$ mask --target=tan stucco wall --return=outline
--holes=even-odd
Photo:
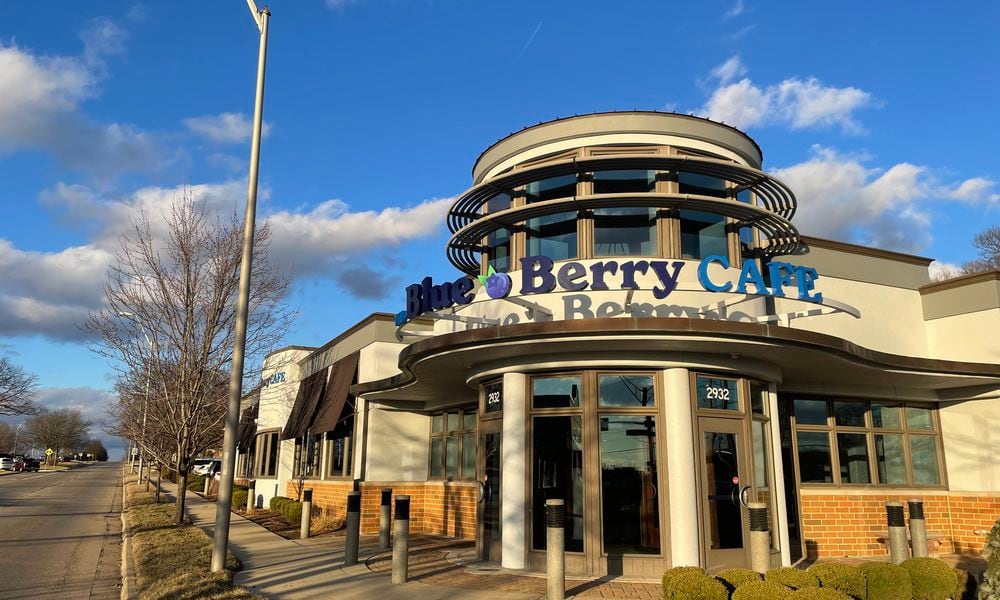
[[[1000,308],[986,310],[931,320],[926,323],[929,346],[934,357],[943,359],[1000,364]]]
[[[403,410],[396,410],[381,404],[372,403],[367,414],[368,424],[367,438],[368,442],[365,480],[373,481],[425,481],[428,475],[428,455],[430,420],[428,416]]]
[[[949,485],[951,491],[1000,492],[1000,392],[996,398],[949,403],[942,403],[940,410],[940,417]]]

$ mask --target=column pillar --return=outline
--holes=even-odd
[[[502,477],[501,496],[501,533],[502,551],[501,564],[503,568],[522,569],[526,567],[526,521],[528,509],[528,496],[526,491],[527,445],[526,431],[527,427],[526,409],[527,405],[527,376],[522,373],[508,373],[503,375],[503,406],[501,448]]]
[[[667,476],[669,492],[669,513],[671,560],[672,566],[700,566],[701,561],[699,527],[700,520],[698,509],[696,466],[696,441],[693,433],[694,429],[689,372],[687,368],[671,368],[664,370],[665,398],[661,405],[660,417],[665,437]]]
[[[770,448],[773,470],[771,474],[774,493],[771,500],[773,509],[773,527],[778,539],[782,566],[791,566],[787,505],[784,478],[784,469],[780,435],[779,409],[776,384],[770,384],[768,388],[769,432]],[[795,494],[795,489],[790,492]]]

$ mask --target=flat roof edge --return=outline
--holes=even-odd
[[[919,292],[924,295],[957,288],[984,282],[995,281],[1000,281],[1000,268],[988,271],[966,275],[934,282],[930,283],[919,288]]]
[[[805,235],[801,235],[802,239],[808,246],[812,246],[889,260],[928,267],[935,259],[901,252],[870,247],[852,243]]]

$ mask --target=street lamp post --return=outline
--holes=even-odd
[[[13,446],[12,454],[17,454],[18,440],[18,436],[20,428],[24,426],[26,422],[22,422],[16,426],[15,431],[14,448]]]
[[[150,383],[150,368],[147,360],[145,366],[146,371],[142,421],[140,434],[139,463],[139,477],[142,478],[143,460],[143,449],[140,447],[145,444],[145,433],[147,421],[147,417]],[[154,344],[141,322],[135,320],[135,314],[127,311],[119,311],[118,316],[130,319],[138,324],[148,345],[151,357],[154,350]],[[149,465],[147,461],[146,488],[147,492],[149,489]]]
[[[259,31],[259,44],[254,116],[248,183],[247,201],[244,221],[243,242],[239,289],[236,312],[236,325],[229,386],[229,397],[223,442],[223,459],[217,499],[217,510],[214,530],[211,569],[212,573],[224,571],[230,525],[231,499],[235,468],[236,438],[240,412],[251,272],[259,166],[267,42],[270,13],[267,7],[259,11],[253,0],[246,0]]]

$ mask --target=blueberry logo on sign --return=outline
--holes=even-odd
[[[479,281],[484,287],[488,295],[493,299],[500,299],[504,298],[510,293],[512,286],[512,282],[510,276],[505,273],[500,272],[496,272],[492,265],[488,269],[488,275],[478,275]]]

